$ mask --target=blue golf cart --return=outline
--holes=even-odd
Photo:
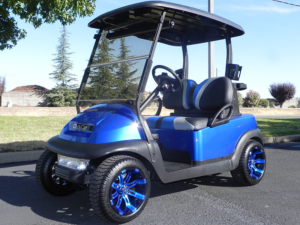
[[[39,185],[47,192],[56,196],[63,196],[71,194],[77,190],[89,189],[89,198],[94,211],[100,217],[115,223],[124,223],[134,219],[144,210],[149,197],[152,180],[158,180],[167,183],[230,171],[235,181],[243,185],[254,185],[262,181],[266,168],[266,158],[261,135],[254,116],[240,113],[237,92],[246,89],[247,85],[239,82],[242,67],[232,63],[232,49],[231,38],[245,34],[239,25],[216,15],[190,7],[161,1],[147,1],[114,10],[99,16],[90,22],[88,26],[99,30],[94,37],[95,43],[78,92],[77,105],[78,114],[64,126],[59,136],[52,137],[47,143],[47,150],[42,154],[36,165],[36,178]],[[225,76],[216,77],[197,82],[189,78],[189,66],[188,49],[199,44],[219,40],[224,40],[226,48]],[[181,49],[182,57],[182,67],[172,69],[164,65],[153,65],[153,58],[157,45]],[[156,83],[151,94],[145,95],[145,90],[150,74]],[[150,116],[143,115],[155,101],[157,111]],[[170,115],[161,116],[162,106],[170,110]],[[169,59],[173,60],[174,54],[167,52]]]

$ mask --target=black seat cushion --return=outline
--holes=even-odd
[[[165,108],[170,109],[189,109],[194,108],[193,101],[193,95],[195,88],[197,85],[196,81],[186,79],[182,79],[184,80],[181,80],[182,84],[182,89],[177,92],[166,92],[163,97],[163,104]]]
[[[203,110],[216,111],[233,101],[233,87],[231,82],[229,78],[225,77],[216,77],[218,78],[214,78],[208,79],[199,84],[195,89],[193,97],[193,101],[194,105],[197,109]]]

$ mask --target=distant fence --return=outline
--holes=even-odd
[[[0,116],[74,116],[78,113],[77,112],[75,107],[0,107]]]

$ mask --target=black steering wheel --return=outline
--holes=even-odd
[[[161,65],[156,65],[152,70],[152,75],[154,79],[158,85],[162,86],[163,89],[167,90],[171,90],[172,92],[176,92],[180,90],[182,87],[182,83],[180,79],[174,71],[168,67]],[[155,75],[156,69],[160,69],[158,68],[166,70],[170,73],[175,77],[175,80],[168,76],[166,73],[162,73],[161,75]],[[179,87],[175,89],[174,88],[175,86]],[[174,82],[175,81],[175,84]]]

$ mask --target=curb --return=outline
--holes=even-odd
[[[15,152],[1,153],[0,154],[0,165],[3,164],[14,163],[23,162],[34,161],[38,160],[38,159],[44,151],[45,150],[36,150],[34,151]],[[263,140],[264,144],[284,143],[289,142],[300,141],[300,135],[288,135],[290,136],[270,137],[264,137]]]
[[[264,144],[283,143],[289,142],[293,142],[296,141],[294,142],[300,141],[300,135],[290,135],[288,136],[272,137],[264,137],[263,140]]]
[[[34,161],[38,159],[44,151],[45,150],[35,150],[33,151],[15,152],[0,153],[0,165],[3,164],[14,163],[23,162]]]

